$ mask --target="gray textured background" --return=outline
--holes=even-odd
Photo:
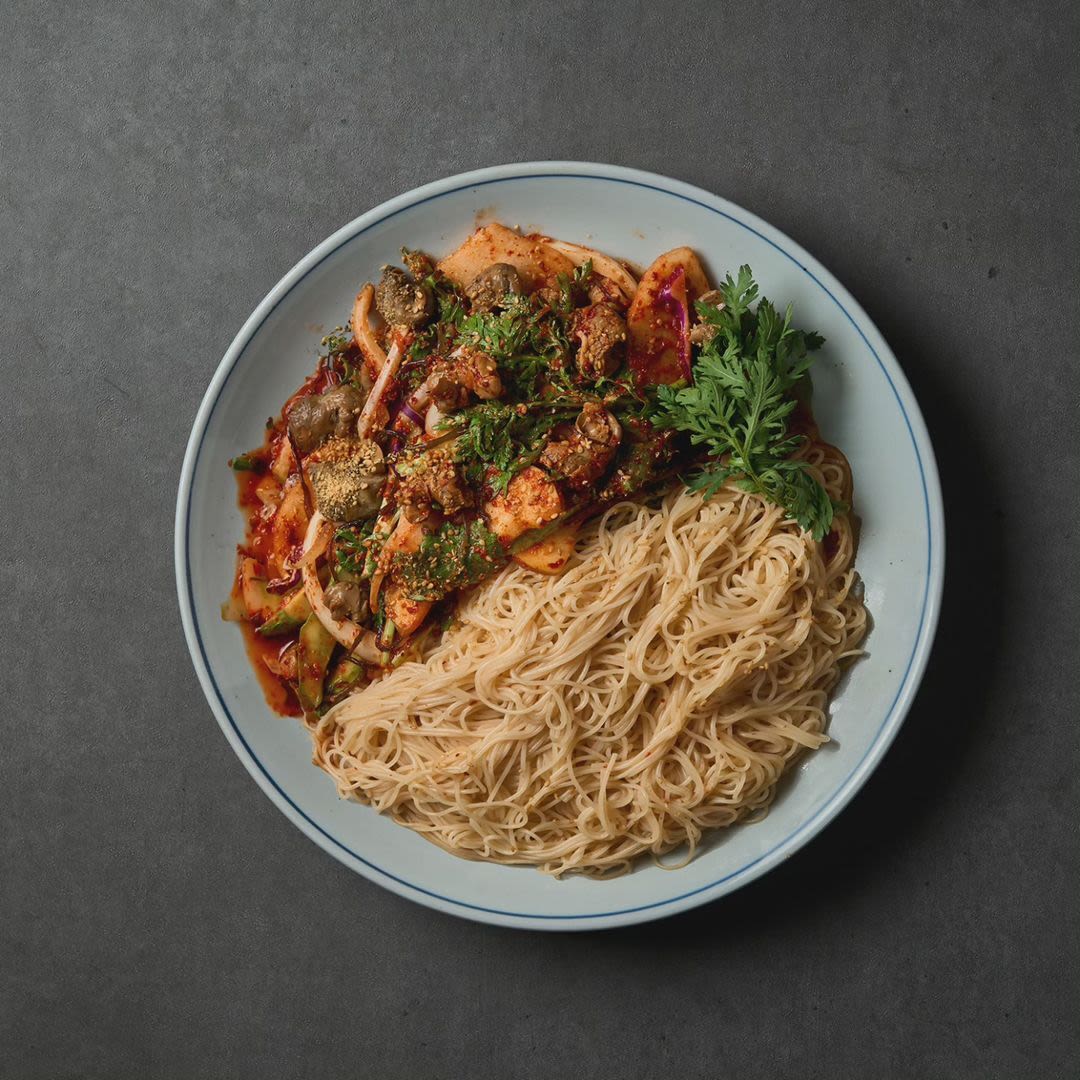
[[[0,606],[0,692],[6,707],[0,762],[0,1072],[3,1077],[666,1077],[1075,1077],[1078,1072],[1077,616],[1078,16],[1074,3],[989,3],[773,4],[524,5],[485,15],[483,3],[376,6],[358,3],[44,4],[7,0],[0,15]],[[731,898],[654,926],[577,937],[477,927],[403,902],[348,872],[298,833],[254,786],[216,728],[187,658],[175,606],[171,538],[174,496],[185,439],[204,388],[235,330],[278,277],[327,233],[388,196],[451,172],[511,160],[556,157],[614,161],[664,172],[728,196],[795,236],[849,285],[891,342],[922,401],[941,462],[949,529],[948,581],[938,646],[910,721],[879,772],[841,819],[787,865]]]

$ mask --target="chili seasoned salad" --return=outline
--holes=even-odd
[[[440,262],[419,251],[402,250],[402,266],[383,266],[379,282],[361,287],[348,325],[325,336],[316,369],[269,423],[262,446],[232,459],[248,521],[233,589],[222,614],[243,624],[270,703],[284,714],[316,716],[421,651],[452,625],[456,598],[513,562],[545,576],[565,568],[584,523],[620,502],[655,500],[680,481],[711,496],[726,484],[761,495],[827,548],[840,502],[831,497],[801,451],[819,438],[809,408],[808,366],[822,338],[798,329],[759,293],[748,266],[712,287],[696,252],[684,246],[660,255],[640,278],[616,258],[574,244],[490,223]]]

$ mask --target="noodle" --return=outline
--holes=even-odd
[[[333,777],[342,795],[362,800],[457,856],[531,865],[557,876],[572,871],[604,876],[625,872],[640,853],[662,854],[685,845],[690,859],[705,832],[765,813],[781,775],[798,755],[825,742],[827,694],[841,675],[841,661],[856,655],[867,625],[854,570],[851,520],[838,514],[830,544],[817,544],[773,504],[730,485],[709,501],[681,487],[650,505],[619,504],[586,529],[564,574],[545,578],[516,565],[472,593],[459,609],[457,626],[427,653],[331,709],[313,731],[315,761]],[[834,498],[849,496],[847,463],[831,448],[816,443],[806,457]]]

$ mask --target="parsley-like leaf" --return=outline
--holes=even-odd
[[[321,356],[326,357],[341,353],[349,347],[353,339],[352,331],[346,327],[337,326],[320,340]]]
[[[435,601],[452,592],[475,584],[489,576],[505,564],[507,557],[497,536],[479,519],[473,519],[460,525],[446,520],[434,534],[425,537],[416,553],[396,553],[394,557],[395,568],[410,597],[420,601]]]
[[[513,405],[496,402],[486,402],[467,409],[444,423],[449,429],[458,428],[461,432],[456,441],[455,457],[462,465],[469,483],[477,486],[487,480],[496,491],[505,492],[510,480],[539,457],[547,435],[556,424],[575,415],[577,406],[555,406],[541,403]],[[492,476],[487,475],[491,466],[495,470]]]
[[[334,560],[332,566],[332,574],[336,580],[358,579],[364,576],[364,569],[367,558],[374,525],[374,518],[359,524],[340,527],[335,533],[333,545]]]
[[[555,379],[568,361],[570,349],[567,333],[567,317],[532,296],[509,294],[504,298],[502,310],[474,313],[458,321],[455,342],[481,351],[496,361],[511,396],[519,399],[537,396],[544,381]]]
[[[819,541],[829,532],[836,508],[804,462],[791,459],[803,439],[788,434],[788,421],[797,401],[792,392],[809,370],[812,352],[824,342],[821,336],[792,328],[790,307],[781,315],[764,296],[757,302],[758,289],[748,266],[742,266],[734,280],[729,274],[721,287],[722,305],[697,304],[702,320],[716,327],[717,332],[702,348],[693,368],[693,385],[686,387],[659,386],[651,418],[655,426],[685,432],[694,446],[705,447],[708,457],[698,472],[689,479],[689,486],[712,497],[728,480],[775,503]]]

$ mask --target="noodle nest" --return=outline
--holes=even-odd
[[[585,530],[567,570],[549,578],[515,565],[472,593],[459,607],[455,626],[429,651],[331,709],[313,729],[315,762],[333,777],[341,794],[362,801],[458,856],[536,867],[555,876],[575,871],[601,877],[626,872],[638,855],[684,850],[688,862],[706,832],[764,814],[775,794],[777,781],[801,752],[826,742],[827,700],[846,659],[857,655],[868,623],[854,569],[851,520],[839,513],[829,544],[817,544],[773,504],[730,485],[708,501],[680,486],[651,505],[619,504]],[[834,498],[845,496],[846,463],[818,443],[807,460]]]

